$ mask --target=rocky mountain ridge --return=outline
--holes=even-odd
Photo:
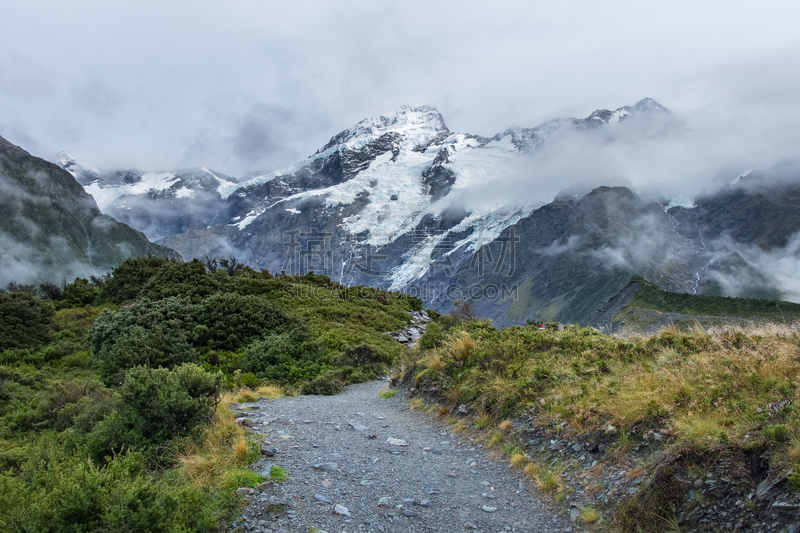
[[[139,182],[125,174],[89,182],[86,189],[113,197],[113,214],[187,257],[235,255],[242,262],[275,272],[299,273],[313,270],[346,284],[364,284],[417,293],[435,310],[448,310],[455,299],[473,299],[476,308],[501,326],[530,318],[582,322],[601,303],[624,287],[632,274],[640,274],[672,291],[766,298],[787,298],[783,284],[754,259],[761,247],[785,248],[800,225],[794,196],[800,193],[795,167],[780,170],[789,180],[778,188],[756,171],[727,187],[697,198],[694,205],[641,195],[627,187],[595,187],[560,192],[552,201],[534,199],[528,190],[538,188],[539,176],[527,166],[539,152],[571,138],[614,142],[607,133],[671,118],[671,112],[650,98],[615,110],[597,110],[584,119],[558,118],[532,128],[510,128],[492,137],[450,132],[441,114],[432,106],[404,106],[391,114],[367,119],[339,133],[307,159],[290,168],[241,181],[205,170],[212,178],[195,186],[177,173],[141,173]],[[496,173],[514,174],[519,196],[506,189],[504,197],[494,198]]]

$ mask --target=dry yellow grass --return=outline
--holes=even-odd
[[[179,472],[201,487],[213,486],[227,471],[243,466],[253,458],[247,442],[247,434],[246,429],[235,422],[235,413],[228,408],[233,403],[238,403],[239,392],[225,394],[218,405],[212,422],[204,428],[200,438],[197,442],[187,446],[178,454]]]
[[[528,478],[533,479],[542,474],[542,468],[538,463],[530,462],[524,467],[523,472]]]
[[[580,509],[580,513],[577,519],[578,522],[585,524],[594,523],[600,520],[602,517],[601,513],[596,509],[592,507],[588,506]]]
[[[800,464],[800,436],[796,436],[792,438],[787,446],[786,454],[788,459],[791,464]]]
[[[449,408],[443,406],[438,409],[437,414],[440,417],[444,417],[448,416],[450,412]]]
[[[260,387],[257,391],[257,395],[272,399],[276,399],[282,397],[282,390],[279,386],[269,385]]]
[[[530,460],[527,456],[521,453],[513,453],[510,460],[511,465],[515,467],[522,468],[526,467]]]
[[[462,331],[447,342],[447,348],[452,357],[460,361],[466,360],[475,348],[476,344],[474,340],[467,331]]]
[[[415,399],[410,400],[409,405],[412,410],[415,409],[423,409],[425,405],[423,400],[419,398],[415,398]]]
[[[245,437],[239,435],[234,442],[232,447],[233,455],[234,460],[238,463],[242,462],[247,458],[249,451],[247,441]]]
[[[512,431],[513,430],[513,426],[510,420],[507,419],[503,421],[498,425],[498,429],[504,433],[508,433]]]
[[[249,389],[244,388],[246,389],[242,389],[236,394],[234,403],[244,403],[255,402],[259,399],[256,393]]]
[[[418,365],[419,365],[434,372],[437,372],[441,370],[445,367],[445,364],[441,357],[438,353],[431,353],[418,361]]]
[[[550,470],[546,470],[538,475],[534,476],[534,480],[536,481],[538,487],[542,490],[546,492],[550,492],[558,488],[560,480],[560,476],[556,473]]]

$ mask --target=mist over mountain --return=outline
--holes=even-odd
[[[187,258],[233,256],[254,267],[294,273],[312,270],[347,284],[365,284],[418,293],[433,309],[449,310],[454,300],[470,300],[481,315],[492,317],[498,325],[533,319],[581,322],[638,274],[673,292],[798,300],[798,286],[793,274],[798,259],[800,219],[800,173],[795,163],[780,160],[771,168],[739,172],[746,162],[733,160],[710,133],[690,117],[677,116],[654,100],[647,98],[615,110],[599,109],[585,118],[559,118],[530,128],[512,127],[491,137],[450,131],[443,116],[432,106],[403,106],[391,114],[368,118],[335,135],[308,158],[287,169],[240,180],[205,168],[180,172],[99,171],[65,154],[60,161],[95,197],[102,209]]]
[[[0,270],[0,285],[5,286],[8,282],[34,283],[70,281],[77,276],[104,275],[114,266],[128,257],[152,254],[158,256],[176,256],[173,251],[149,242],[144,235],[101,212],[94,200],[69,173],[49,162],[34,156],[0,137]]]

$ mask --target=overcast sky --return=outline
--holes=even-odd
[[[308,156],[334,134],[363,118],[388,112],[403,104],[436,105],[452,131],[492,135],[513,125],[532,127],[555,116],[586,116],[596,108],[617,108],[648,96],[716,134],[732,155],[745,153],[760,165],[797,150],[800,127],[800,3],[793,1],[664,1],[471,2],[444,0],[301,2],[185,0],[54,1],[4,0],[0,28],[0,135],[38,155],[52,159],[58,150],[71,150],[97,166],[160,169],[204,165],[236,176],[246,170],[282,168]]]

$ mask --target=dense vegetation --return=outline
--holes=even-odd
[[[775,300],[711,296],[672,292],[663,289],[639,276],[635,276],[632,281],[638,283],[638,289],[633,299],[620,314],[624,315],[626,310],[633,309],[649,309],[664,313],[671,313],[700,316],[734,317],[764,321],[785,322],[793,322],[800,319],[800,304]]]
[[[409,353],[396,379],[409,384],[420,396],[417,402],[431,401],[443,417],[458,411],[471,413],[471,426],[485,429],[485,437],[476,437],[493,448],[504,449],[545,490],[559,490],[560,481],[551,461],[536,463],[523,451],[524,443],[513,438],[509,418],[524,417],[548,435],[557,435],[569,428],[580,442],[602,442],[618,455],[630,452],[635,436],[659,431],[668,452],[638,465],[658,473],[657,457],[699,457],[707,453],[716,458],[751,453],[757,463],[763,457],[775,471],[800,470],[800,381],[800,338],[796,328],[777,325],[752,330],[728,329],[710,333],[698,327],[684,333],[674,326],[656,335],[624,338],[604,335],[591,328],[527,325],[497,330],[487,321],[467,320],[455,325],[449,316],[447,325],[429,327],[419,343],[420,348]],[[618,512],[618,528],[627,531],[664,531],[662,518],[671,516],[679,500],[652,502],[634,498]],[[800,474],[788,480],[800,491]],[[454,418],[450,422],[463,429],[464,421]]]
[[[221,270],[195,260],[187,263],[151,257],[126,260],[105,278],[78,279],[62,287],[47,283],[39,287],[11,284],[0,295],[0,472],[0,528],[4,531],[214,531],[220,520],[237,508],[236,487],[257,485],[263,479],[245,469],[261,453],[227,408],[232,391],[244,386],[260,390],[243,395],[250,398],[276,391],[275,386],[311,393],[335,394],[346,384],[381,376],[405,348],[384,333],[400,329],[408,322],[408,310],[422,308],[419,299],[374,289],[343,287],[320,275],[277,276],[240,266]]]

